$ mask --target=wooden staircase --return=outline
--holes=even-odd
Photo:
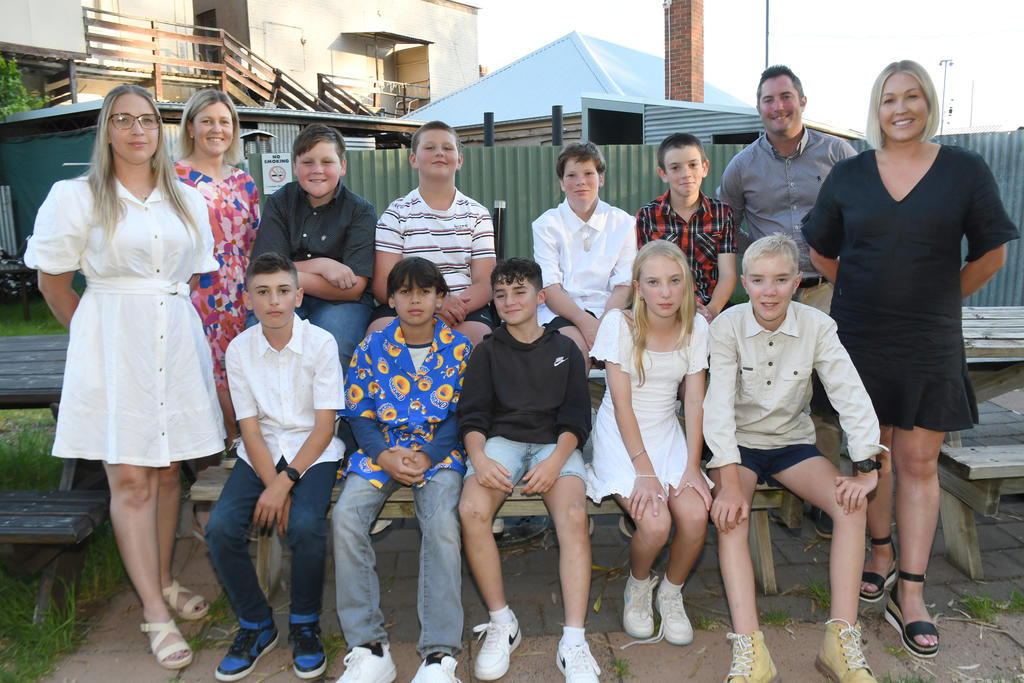
[[[214,87],[228,93],[242,105],[373,115],[377,113],[362,104],[359,99],[335,84],[321,96],[312,94],[285,72],[275,67],[223,29],[176,23],[131,16],[83,6],[87,58],[83,60],[68,60],[66,69],[48,78],[47,91],[51,105],[77,101],[77,79],[83,78],[140,83],[152,88],[157,100],[181,99],[167,96],[172,89],[186,93],[205,87]]]

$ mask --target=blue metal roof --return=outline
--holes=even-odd
[[[481,124],[485,110],[494,112],[496,122],[549,116],[553,105],[562,105],[565,113],[581,112],[581,92],[659,99],[664,98],[664,62],[663,58],[578,33],[574,31],[495,71],[475,82],[412,112],[407,118],[423,121],[442,120],[454,126]],[[749,104],[705,83],[705,103],[750,108]]]

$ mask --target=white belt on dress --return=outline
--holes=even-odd
[[[96,293],[108,293],[157,296],[179,296],[189,300],[191,290],[187,282],[131,277],[116,277],[114,278],[87,278],[87,290]]]

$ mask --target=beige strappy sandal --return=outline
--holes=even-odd
[[[145,633],[153,633],[157,634],[150,642],[151,649],[159,664],[166,669],[175,670],[183,668],[192,663],[194,655],[172,618],[169,622],[162,622],[141,623],[140,630]],[[171,655],[187,651],[188,656],[179,660],[170,660]],[[165,647],[160,647],[166,639],[175,636],[180,640]]]
[[[162,594],[172,610],[178,614],[181,618],[192,621],[203,618],[209,611],[209,602],[202,596],[182,586],[175,579],[170,586],[162,589]],[[183,596],[189,596],[184,605],[179,608],[179,599]]]

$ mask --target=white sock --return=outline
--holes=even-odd
[[[673,592],[680,593],[683,585],[682,583],[678,585],[671,583],[665,576],[660,583],[658,594]]]
[[[646,586],[651,580],[652,576],[651,574],[645,579],[637,579],[630,571],[629,580],[632,582]]]
[[[516,618],[513,612],[507,604],[505,606],[495,611],[489,611],[489,615],[490,621],[499,624],[510,624],[516,622]]]
[[[577,647],[585,644],[585,628],[579,627],[581,628],[565,626],[563,628],[563,634],[560,643],[561,646],[570,647]]]

